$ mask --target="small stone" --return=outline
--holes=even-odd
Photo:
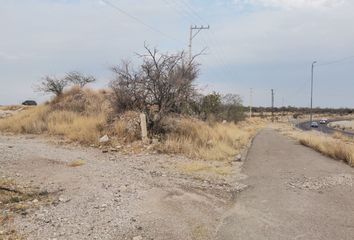
[[[38,203],[38,199],[35,199],[31,202],[35,203]]]
[[[105,135],[99,139],[99,142],[102,143],[106,143],[110,141],[109,137],[107,136],[109,135]]]
[[[137,236],[133,237],[133,239],[131,240],[143,240],[142,236]]]
[[[71,199],[63,197],[59,197],[59,201],[65,203],[70,201]]]
[[[243,159],[242,158],[241,154],[238,154],[235,158],[236,163],[237,162],[239,162]]]

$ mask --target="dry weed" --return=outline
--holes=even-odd
[[[238,124],[232,123],[219,123],[209,124],[199,120],[187,118],[183,118],[181,119],[176,119],[171,123],[174,127],[167,136],[166,140],[158,146],[158,150],[163,152],[176,154],[180,153],[185,154],[190,157],[211,160],[228,160],[230,159],[242,151],[247,145],[259,129],[263,126],[263,122],[259,120],[246,121]]]
[[[73,160],[67,163],[69,164],[66,164],[70,167],[77,167],[85,165],[86,162],[85,161],[81,159],[76,159],[78,160]]]
[[[305,132],[291,127],[287,125],[279,125],[274,127],[289,136],[296,139],[303,145],[311,148],[327,156],[337,160],[342,160],[346,162],[351,166],[354,166],[354,139],[350,138],[339,133],[336,133],[332,135],[326,135],[322,133],[313,131],[309,131]]]

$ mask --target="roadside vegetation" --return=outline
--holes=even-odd
[[[27,134],[43,134],[57,136],[61,136],[67,140],[93,146],[115,147],[119,149],[136,144],[145,149],[148,144],[150,149],[164,153],[181,154],[194,158],[216,160],[228,160],[233,158],[243,150],[265,121],[260,119],[246,120],[243,111],[242,101],[238,95],[232,94],[223,95],[215,92],[204,96],[198,92],[194,84],[199,72],[199,66],[195,62],[195,57],[188,63],[184,53],[164,54],[145,46],[146,54],[141,55],[142,62],[139,67],[134,67],[129,61],[124,61],[119,65],[112,68],[115,77],[110,81],[109,88],[102,90],[93,90],[85,86],[95,81],[95,77],[76,72],[70,72],[63,77],[45,76],[36,89],[46,93],[51,93],[55,96],[47,103],[18,112],[12,116],[0,120],[0,131]],[[142,142],[140,122],[140,113],[145,113],[147,120],[148,136],[151,142]]]
[[[285,124],[277,125],[273,126],[278,130],[287,135],[299,141],[303,145],[311,148],[327,156],[336,160],[340,160],[345,162],[354,168],[354,139],[349,137],[344,136],[343,134],[337,133],[330,135],[326,135],[322,133],[315,131],[302,131]]]
[[[329,123],[329,126],[333,128],[342,130],[353,131],[354,129],[354,122],[353,120],[349,121],[351,120],[345,120],[341,121],[338,121]]]

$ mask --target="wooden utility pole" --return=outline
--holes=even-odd
[[[210,29],[210,27],[209,25],[206,27],[202,25],[201,26],[191,25],[190,28],[189,46],[189,63],[191,63],[192,59],[192,47],[193,39],[201,32],[199,31],[206,30]],[[198,31],[194,33],[194,30],[196,30]]]
[[[271,97],[272,111],[271,109],[272,113],[272,122],[274,122],[274,96],[275,92],[274,94],[274,89],[271,89]]]

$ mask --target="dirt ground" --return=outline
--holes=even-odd
[[[131,239],[214,239],[218,223],[227,211],[232,207],[236,194],[246,187],[238,182],[243,176],[240,172],[241,162],[227,163],[217,162],[199,163],[204,167],[196,171],[187,171],[189,167],[193,169],[194,161],[183,157],[153,154],[124,155],[116,152],[103,153],[98,149],[59,144],[55,141],[36,136],[10,136],[0,135],[0,176],[2,180],[11,180],[22,186],[34,188],[39,192],[46,192],[51,201],[45,201],[40,198],[27,198],[22,202],[30,206],[21,212],[13,214],[9,209],[8,204],[0,204],[0,215],[11,216],[11,220],[0,226],[0,238],[8,238],[8,228],[15,229],[17,234],[27,239]],[[217,174],[214,169],[226,170],[232,171],[227,175]],[[72,161],[80,163],[75,167],[69,166]]]

